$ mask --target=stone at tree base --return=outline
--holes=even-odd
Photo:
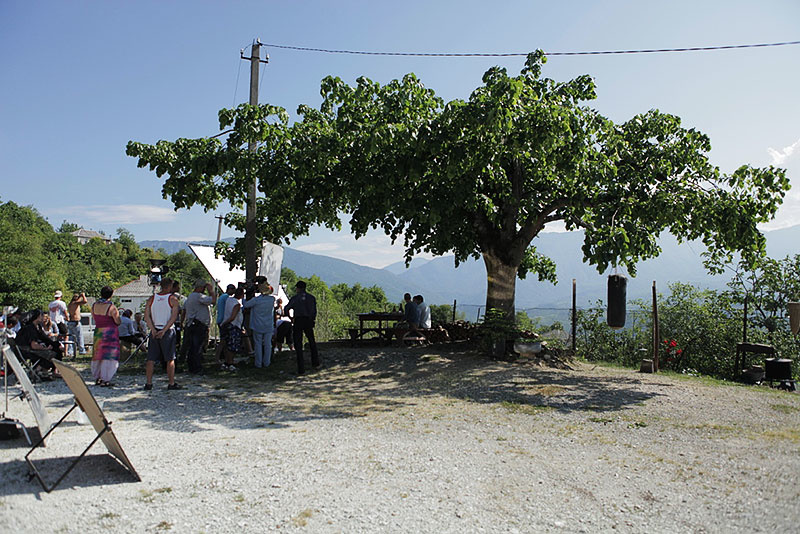
[[[642,359],[641,362],[640,368],[640,372],[645,373],[653,373],[654,371],[653,359]]]

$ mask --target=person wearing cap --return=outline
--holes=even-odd
[[[62,291],[58,290],[54,292],[54,300],[48,305],[50,318],[53,324],[55,324],[60,335],[65,336],[68,334],[67,323],[67,305],[61,300],[63,295]]]
[[[290,310],[294,310],[293,325],[293,337],[298,366],[298,374],[302,375],[306,371],[303,357],[303,333],[308,340],[313,369],[320,369],[321,361],[318,353],[313,331],[317,313],[316,300],[314,296],[306,292],[306,283],[301,280],[295,284],[296,295],[291,298],[285,308],[287,314]]]
[[[228,284],[225,292],[220,295],[216,303],[216,320],[219,330],[219,341],[216,346],[215,353],[215,359],[221,363],[224,346],[224,334],[221,326],[224,320],[225,316],[226,302],[228,298],[234,294],[236,290],[236,286],[232,284]]]
[[[187,361],[188,371],[193,374],[203,374],[202,364],[203,348],[207,339],[211,319],[209,307],[214,301],[214,286],[201,278],[195,282],[193,292],[189,294],[184,303],[185,318],[184,331],[185,329],[184,342],[187,346]]]
[[[256,276],[255,281],[259,295],[243,302],[243,308],[250,309],[250,328],[253,332],[255,350],[254,367],[261,368],[269,366],[271,362],[272,344],[272,339],[274,331],[274,318],[275,298],[272,294],[272,289],[264,276]]]

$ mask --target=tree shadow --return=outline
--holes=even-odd
[[[643,381],[634,375],[592,376],[583,372],[564,371],[524,364],[491,361],[469,344],[453,343],[422,347],[332,347],[321,349],[325,369],[300,377],[293,375],[294,357],[285,353],[274,361],[274,368],[268,371],[244,369],[235,374],[211,373],[191,383],[183,391],[167,391],[162,377],[152,392],[141,391],[143,377],[132,372],[118,378],[117,388],[109,389],[90,388],[100,403],[104,402],[106,417],[113,422],[114,418],[133,420],[160,430],[188,433],[202,433],[212,426],[222,425],[233,430],[256,429],[270,430],[309,420],[364,417],[376,413],[389,412],[415,405],[427,398],[448,398],[483,404],[515,404],[549,408],[560,411],[619,411],[660,395],[654,387],[642,387]],[[48,405],[68,409],[72,402],[70,397]]]

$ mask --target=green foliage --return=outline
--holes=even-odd
[[[166,264],[169,268],[168,276],[180,283],[182,294],[186,295],[193,290],[194,282],[199,279],[211,280],[206,270],[193,254],[184,250],[180,250],[177,252],[168,256]]]
[[[800,253],[792,258],[788,256],[781,260],[766,258],[759,261],[753,269],[748,269],[746,265],[740,263],[733,279],[729,284],[732,293],[732,298],[738,303],[743,305],[746,296],[749,310],[748,317],[750,324],[758,328],[763,328],[770,332],[780,330],[780,324],[786,325],[787,303],[800,301]]]
[[[23,309],[46,308],[56,288],[64,291],[67,301],[73,292],[85,292],[87,296],[99,296],[100,288],[106,285],[116,288],[137,278],[149,269],[149,258],[161,256],[147,249],[141,249],[130,232],[123,228],[117,230],[118,239],[110,243],[96,237],[82,246],[71,233],[75,224],[64,222],[57,232],[33,207],[23,207],[11,202],[0,204],[0,303],[18,306]],[[188,288],[197,277],[207,277],[205,271],[193,256],[185,252],[180,252],[167,259],[174,275]]]
[[[631,367],[638,367],[639,361],[644,357],[649,357],[652,351],[648,349],[652,346],[651,338],[652,320],[642,319],[647,316],[641,313],[628,313],[628,323],[624,329],[614,330],[607,325],[606,314],[602,301],[597,301],[597,307],[584,310],[578,310],[577,317],[577,324],[576,347],[577,355],[591,361],[607,361]]]
[[[339,211],[349,212],[351,229],[360,238],[371,228],[381,228],[393,241],[403,236],[407,260],[419,253],[454,254],[457,264],[469,257],[485,257],[488,278],[487,305],[513,315],[515,279],[534,272],[542,280],[555,281],[555,263],[537,253],[532,243],[548,222],[562,221],[568,230],[584,228],[583,256],[602,273],[610,265],[623,265],[634,275],[637,262],[660,254],[656,239],[665,230],[683,240],[702,239],[707,248],[707,266],[717,270],[737,250],[750,267],[764,252],[764,237],[755,226],[772,218],[790,185],[783,169],[743,166],[727,176],[709,162],[710,139],[699,131],[683,128],[679,117],[651,110],[618,125],[585,104],[596,97],[594,80],[587,74],[562,82],[543,77],[544,51],[530,53],[518,77],[497,66],[488,70],[469,98],[446,103],[412,74],[382,85],[360,76],[352,87],[332,76],[321,81],[322,104],[318,110],[302,104],[297,110],[301,120],[289,126],[287,112],[280,107],[244,105],[219,111],[220,129],[232,128],[226,143],[210,138],[161,141],[153,145],[129,141],[126,152],[165,180],[162,192],[178,208],[199,205],[208,210],[225,200],[237,209],[226,216],[226,224],[243,232],[246,220],[241,208],[254,177],[260,192],[256,238],[285,243],[317,224],[339,229]],[[242,239],[224,257],[241,265],[243,257]]]
[[[276,243],[289,243],[292,237],[306,234],[313,224],[322,224],[335,229],[341,227],[337,211],[343,206],[338,180],[320,180],[312,156],[316,148],[300,126],[288,126],[288,113],[283,108],[267,105],[254,106],[243,104],[234,109],[219,110],[219,130],[232,129],[224,144],[217,138],[179,139],[173,142],[162,140],[153,145],[130,141],[126,149],[127,155],[138,158],[138,167],[147,167],[159,177],[166,176],[162,190],[163,197],[172,201],[176,208],[188,208],[198,205],[209,211],[226,201],[235,208],[224,217],[226,226],[245,232],[245,206],[250,185],[256,179],[258,191],[256,241],[263,239]],[[233,247],[220,247],[224,258],[233,264],[242,265],[245,257],[244,241],[241,237]],[[256,151],[249,150],[249,143],[255,143]],[[300,169],[309,174],[301,177]]]
[[[318,111],[301,105],[304,131],[316,137],[314,177],[343,180],[352,231],[359,237],[373,227],[381,227],[393,240],[403,236],[407,259],[422,251],[438,254],[453,253],[457,263],[471,256],[485,258],[490,282],[486,307],[513,310],[513,277],[536,273],[541,280],[555,281],[554,262],[538,254],[531,243],[548,222],[563,221],[568,229],[585,228],[584,257],[602,272],[610,265],[622,264],[633,274],[638,261],[658,255],[657,237],[666,229],[682,240],[702,238],[709,249],[709,265],[725,260],[731,250],[740,250],[749,262],[763,252],[764,240],[755,225],[772,217],[789,185],[782,169],[743,167],[727,177],[708,162],[709,139],[698,131],[683,128],[678,117],[653,110],[617,125],[583,104],[596,96],[594,82],[587,74],[563,83],[541,76],[545,56],[541,51],[530,54],[519,76],[510,76],[504,68],[491,68],[467,101],[455,100],[446,104],[412,74],[384,85],[360,77],[352,88],[337,78],[327,77],[322,83],[323,103]]]
[[[58,233],[71,233],[76,231],[80,229],[79,225],[75,223],[69,222],[64,220],[61,225],[57,230]]]
[[[533,319],[528,316],[527,312],[523,311],[517,311],[515,318],[516,326],[519,330],[532,331],[537,331],[541,329],[540,321],[539,318]]]
[[[63,271],[56,255],[50,251],[50,245],[55,232],[49,224],[34,208],[20,206],[10,201],[0,205],[0,303],[4,305],[15,305],[27,310],[36,307],[45,308],[52,299],[53,292],[63,286],[65,279]]]
[[[431,320],[433,324],[437,324],[453,323],[453,306],[448,304],[446,305],[429,305],[431,313]],[[455,320],[458,321],[465,321],[466,317],[465,312],[457,310]]]
[[[760,299],[760,309],[773,310],[775,315],[751,315],[748,324],[748,342],[773,344],[779,356],[791,358],[795,377],[800,370],[797,355],[800,351],[800,339],[790,334],[788,322],[779,304],[795,298],[795,286],[791,284],[773,286],[773,291],[753,291],[752,287],[764,288],[775,280],[771,275],[759,278],[757,273],[737,274],[729,291],[703,290],[688,284],[678,283],[671,284],[669,297],[659,297],[659,359],[661,368],[682,373],[700,374],[718,378],[737,379],[740,371],[735,368],[736,344],[742,341],[744,289],[740,281],[747,279],[753,282],[748,294],[754,304]],[[577,355],[593,361],[609,361],[636,368],[641,358],[652,356],[652,321],[649,303],[635,302],[628,314],[629,322],[624,329],[615,331],[607,327],[601,301],[598,308],[578,311]],[[775,275],[773,268],[777,265],[789,266],[796,261],[787,259],[780,262],[768,261],[768,272]],[[751,357],[750,362],[755,363],[763,359]]]

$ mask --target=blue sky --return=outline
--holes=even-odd
[[[800,1],[577,1],[549,2],[403,1],[286,1],[152,1],[120,2],[3,0],[0,4],[0,41],[3,82],[0,86],[0,200],[34,206],[57,227],[64,219],[111,235],[122,225],[139,239],[212,240],[216,234],[215,214],[196,209],[176,212],[161,196],[161,181],[124,154],[126,142],[208,136],[218,132],[217,110],[244,102],[248,97],[248,64],[239,59],[239,51],[257,37],[264,43],[339,49],[410,52],[526,52],[540,47],[550,52],[726,45],[800,40]],[[688,53],[550,58],[544,73],[561,80],[588,73],[595,77],[600,97],[591,105],[613,120],[622,121],[654,107],[681,116],[686,126],[698,128],[712,137],[712,161],[728,172],[745,163],[761,166],[773,163],[787,168],[795,188],[770,229],[800,224],[800,45],[786,47]],[[259,101],[285,107],[293,114],[299,103],[319,105],[319,80],[332,73],[351,83],[361,74],[383,83],[413,71],[444,99],[467,98],[489,66],[503,65],[516,74],[523,58],[402,58],[320,54],[265,47],[271,62],[264,68]],[[346,231],[336,234],[320,229],[294,242],[293,247],[378,267],[400,260],[403,252],[378,232],[355,242]]]

